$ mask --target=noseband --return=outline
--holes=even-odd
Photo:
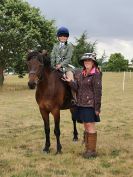
[[[36,72],[34,71],[30,71],[29,74],[36,74]]]

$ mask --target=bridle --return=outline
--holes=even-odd
[[[44,80],[43,79],[42,72],[44,68],[44,65],[42,60],[41,62],[37,59],[35,60],[38,60],[40,64],[38,64],[42,67],[41,68],[37,74],[36,71],[32,70],[29,72],[29,75],[34,74],[32,75],[36,75],[38,79],[35,81],[37,85],[40,81]]]

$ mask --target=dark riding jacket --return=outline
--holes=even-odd
[[[94,107],[95,111],[101,112],[100,111],[101,105],[102,87],[102,74],[101,72],[97,72],[94,74],[90,74],[84,77],[81,71],[76,78],[76,80],[75,81],[71,81],[70,84],[71,88],[76,91],[77,97],[77,106],[86,107]]]

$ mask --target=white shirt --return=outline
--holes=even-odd
[[[64,42],[60,42],[60,48],[61,48],[66,44]]]

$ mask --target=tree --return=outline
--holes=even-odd
[[[41,14],[39,10],[39,9],[32,7],[26,2],[22,0],[1,0],[0,9],[0,37],[1,41],[0,52],[0,67],[2,71],[0,78],[3,78],[3,70],[9,67],[13,67],[15,71],[19,74],[23,75],[25,69],[24,66],[24,62],[26,54],[28,49],[36,49],[37,46],[41,46],[41,49],[46,49],[49,51],[51,51],[53,44],[56,40],[54,21],[49,21],[44,18]]]
[[[108,70],[113,71],[124,71],[128,69],[128,59],[127,61],[121,53],[113,53],[115,54],[111,54],[109,59],[108,66]]]
[[[133,64],[133,57],[131,60],[132,66]]]
[[[104,64],[107,58],[105,51],[104,51],[101,57],[102,58],[100,58],[97,60],[100,67],[101,67],[101,69]]]
[[[84,32],[79,39],[76,39],[76,46],[75,44],[74,49],[72,61],[73,65],[75,65],[77,67],[81,66],[79,64],[79,60],[84,53],[87,52],[95,52],[96,44],[96,42],[93,43],[89,42],[88,44],[87,39],[87,34],[88,33]]]

